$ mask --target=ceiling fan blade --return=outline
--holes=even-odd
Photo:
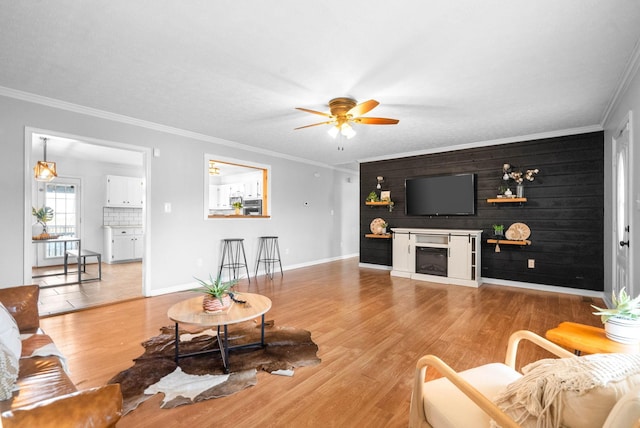
[[[304,108],[302,108],[296,107],[296,109],[310,113],[324,116],[328,117],[332,117],[332,115],[331,114],[317,111]]]
[[[378,105],[379,105],[379,102],[375,100],[369,100],[355,106],[348,111],[347,114],[356,117],[363,115],[370,111]]]
[[[303,126],[302,127],[294,128],[294,130],[303,129],[303,128],[307,128],[320,125],[330,124],[335,123],[332,121],[325,121],[327,122],[322,122],[309,125]]]
[[[374,125],[393,125],[399,123],[398,119],[383,118],[367,117],[359,117],[353,119],[354,122],[363,124]]]

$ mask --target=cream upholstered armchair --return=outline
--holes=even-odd
[[[434,428],[455,427],[571,427],[640,428],[640,355],[620,354],[601,354],[579,357],[530,331],[521,330],[511,334],[504,363],[492,363],[457,373],[439,358],[432,355],[424,356],[417,362],[411,401],[409,426]],[[524,339],[530,341],[559,357],[540,360],[523,367],[523,374],[515,370],[518,344]],[[444,377],[425,382],[427,367],[432,367]]]

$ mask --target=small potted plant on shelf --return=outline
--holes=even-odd
[[[386,222],[385,222],[381,225],[382,227],[382,234],[386,234],[387,232],[388,223]]]
[[[32,231],[33,239],[41,240],[51,238],[47,231],[47,222],[52,220],[54,215],[54,210],[48,206],[44,206],[39,209],[32,207],[32,215],[36,217],[38,227],[36,228],[32,227]]]
[[[640,295],[632,299],[627,293],[624,287],[619,292],[617,296],[612,291],[612,308],[600,308],[594,305],[590,305],[598,311],[592,314],[599,315],[604,326],[606,335],[611,340],[622,343],[638,343],[640,340]]]
[[[370,192],[366,199],[366,202],[379,202],[379,198],[376,192],[375,191],[371,191],[373,192]]]
[[[203,301],[203,308],[206,313],[219,313],[227,310],[232,305],[232,291],[237,283],[237,281],[222,282],[220,277],[218,277],[214,280],[211,274],[209,277],[209,282],[193,277],[201,284],[202,288],[194,289],[193,291],[201,292],[205,294]]]
[[[502,224],[492,224],[494,236],[497,238],[502,238],[504,235],[504,225]]]
[[[241,213],[240,209],[241,210],[243,206],[241,202],[234,202],[232,205],[235,210],[235,214],[238,215],[242,214]]]

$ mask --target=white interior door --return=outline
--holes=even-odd
[[[631,273],[630,258],[630,175],[629,152],[629,122],[626,123],[614,140],[615,152],[614,175],[614,209],[615,213],[614,222],[614,237],[613,248],[615,248],[615,256],[613,270],[613,277],[612,291],[616,294],[625,286],[630,295],[635,296],[639,290],[635,290],[630,278]]]

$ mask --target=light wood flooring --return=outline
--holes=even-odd
[[[407,426],[413,373],[417,359],[424,354],[436,354],[458,371],[485,363],[503,360],[508,336],[515,330],[528,329],[540,334],[566,320],[599,326],[599,319],[591,314],[590,303],[602,304],[602,300],[566,294],[533,291],[486,284],[478,289],[416,281],[391,277],[388,271],[359,268],[357,258],[284,272],[284,278],[277,274],[270,281],[265,275],[240,284],[240,290],[261,293],[271,298],[273,306],[266,316],[278,325],[308,329],[319,348],[320,365],[296,369],[293,378],[259,373],[257,385],[230,396],[167,410],[159,408],[159,397],[153,397],[121,420],[119,427],[400,427]],[[41,325],[67,357],[72,378],[81,389],[104,384],[118,372],[130,367],[133,359],[142,354],[141,342],[158,334],[159,327],[172,324],[165,314],[171,305],[194,294],[186,292],[124,302],[42,319]],[[549,356],[525,343],[519,365]]]
[[[71,282],[77,280],[77,273],[68,273],[65,277],[63,266],[40,267],[32,270],[33,275],[54,274],[56,275],[32,279],[34,283],[40,285],[39,311],[41,316],[65,313],[130,299],[142,297],[142,262],[112,264],[102,263],[102,276],[100,281],[84,281],[80,284],[59,285],[66,282]],[[83,279],[98,277],[98,263],[87,263],[86,272],[82,274]],[[76,271],[77,264],[69,265],[69,271]]]

